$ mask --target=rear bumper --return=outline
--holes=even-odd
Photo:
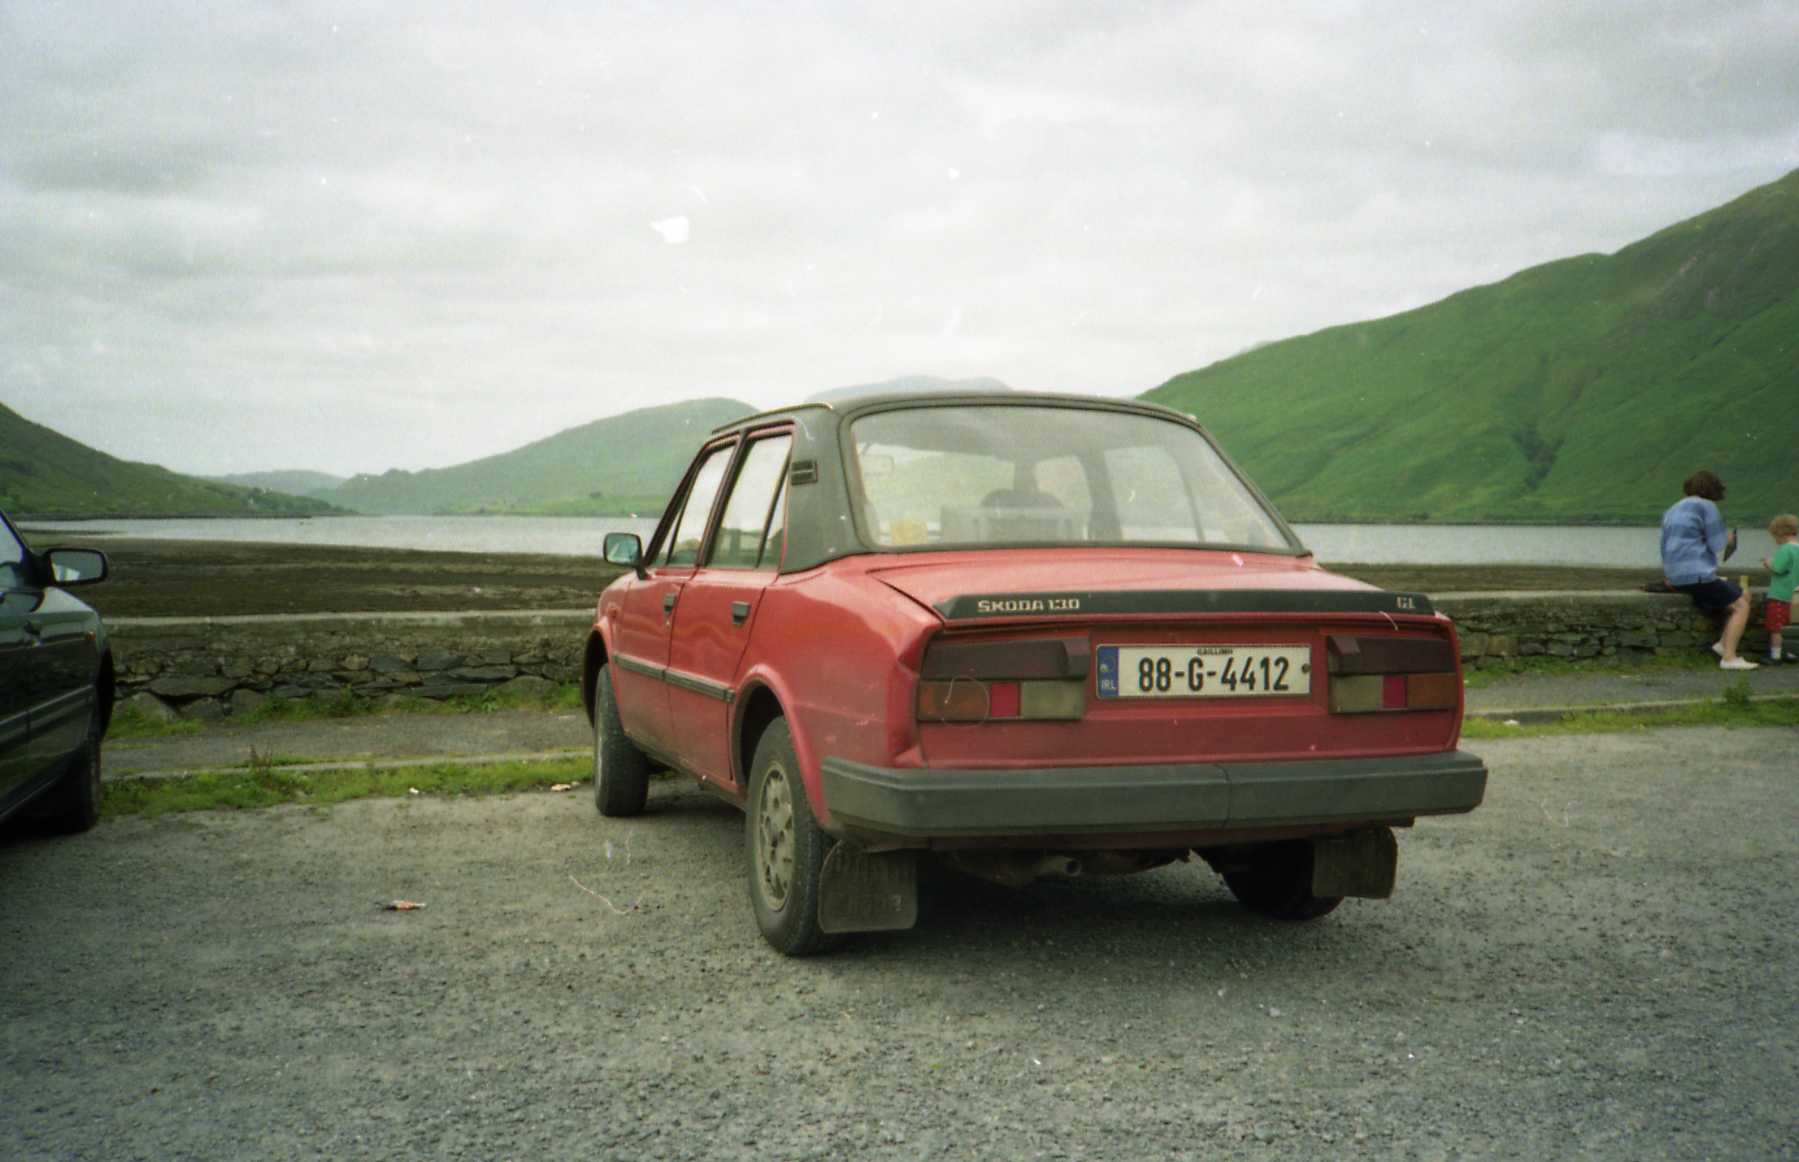
[[[825,802],[834,823],[849,830],[916,839],[1264,830],[1391,820],[1470,811],[1483,800],[1488,770],[1476,755],[1455,751],[1419,756],[1274,762],[1214,763],[994,770],[893,769],[827,757],[821,771]]]

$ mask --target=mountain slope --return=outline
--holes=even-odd
[[[314,495],[334,489],[343,483],[346,478],[318,471],[298,469],[233,474],[206,478],[246,487],[267,489],[299,496]]]
[[[16,518],[251,516],[303,516],[337,511],[322,501],[177,474],[159,466],[120,460],[30,421],[0,403],[0,507]]]
[[[659,511],[708,430],[756,410],[748,405],[727,399],[705,399],[643,409],[591,422],[504,453],[445,468],[358,475],[323,496],[338,505],[369,513],[456,513],[497,512],[557,514],[604,514]]]
[[[1730,484],[1726,513],[1747,523],[1799,505],[1799,170],[1717,209],[1671,227],[1609,256],[1588,255],[1546,264],[1407,313],[1278,342],[1170,380],[1143,397],[1196,414],[1292,520],[1652,520],[1680,494],[1680,482],[1694,469],[1710,466]]]

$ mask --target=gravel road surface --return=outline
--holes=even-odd
[[[1799,799],[1794,730],[1693,730],[1481,743],[1494,775],[1484,808],[1403,833],[1400,890],[1392,902],[1351,902],[1320,923],[1292,928],[1248,917],[1202,865],[1014,891],[951,880],[918,931],[865,938],[816,961],[782,960],[757,937],[745,895],[740,816],[679,782],[660,782],[645,817],[603,821],[586,795],[549,793],[470,801],[413,800],[107,821],[85,837],[0,837],[0,1158],[735,1158],[1792,1157],[1799,1148],[1799,898],[1793,890]],[[425,903],[422,911],[381,911],[396,897]]]

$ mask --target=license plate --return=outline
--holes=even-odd
[[[1096,652],[1098,696],[1102,698],[1185,698],[1302,696],[1310,693],[1310,647],[1298,645],[1203,645],[1100,646]]]

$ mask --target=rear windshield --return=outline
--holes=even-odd
[[[865,535],[881,547],[941,546],[1178,544],[1299,550],[1283,529],[1198,431],[1178,423],[1144,415],[1051,406],[983,405],[917,408],[874,413],[854,421],[850,428],[852,486]]]

